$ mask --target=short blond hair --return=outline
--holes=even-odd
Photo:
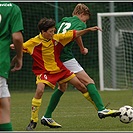
[[[89,8],[84,4],[80,3],[78,4],[77,4],[72,13],[73,17],[75,15],[79,15],[83,13],[85,15],[89,15],[90,17],[91,14]]]

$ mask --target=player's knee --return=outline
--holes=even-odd
[[[94,80],[90,78],[88,79],[86,79],[83,81],[85,86],[88,86],[86,85],[93,83],[91,84],[95,84]]]
[[[40,97],[43,95],[44,91],[44,85],[43,84],[39,84],[37,85],[36,94],[35,93],[36,97],[42,98]]]
[[[64,84],[60,84],[58,87],[58,88],[60,91],[65,92],[67,88],[67,83],[62,83]]]
[[[81,92],[84,93],[88,92],[87,91],[87,89],[84,84],[80,83],[79,83],[76,88]]]

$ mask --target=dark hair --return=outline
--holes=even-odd
[[[43,29],[44,33],[45,32],[50,28],[55,27],[55,22],[51,17],[50,19],[46,18],[42,18],[39,22],[38,24],[38,28],[41,33]]]

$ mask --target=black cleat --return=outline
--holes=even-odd
[[[27,131],[32,131],[36,128],[37,122],[33,122],[33,120],[31,120],[29,124],[26,128]]]

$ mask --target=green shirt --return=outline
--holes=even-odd
[[[82,30],[86,28],[86,24],[80,20],[77,16],[72,16],[74,17],[65,17],[56,25],[57,31],[57,33],[63,33],[69,30]],[[74,43],[73,41],[71,42],[63,48],[60,58],[63,62],[67,61],[73,58],[74,58],[74,56],[72,50]]]
[[[12,42],[12,33],[17,32],[23,30],[23,25],[22,16],[20,8],[16,5],[12,3],[8,2],[0,2],[0,76],[7,78],[8,78],[8,76],[10,68],[10,45]]]

